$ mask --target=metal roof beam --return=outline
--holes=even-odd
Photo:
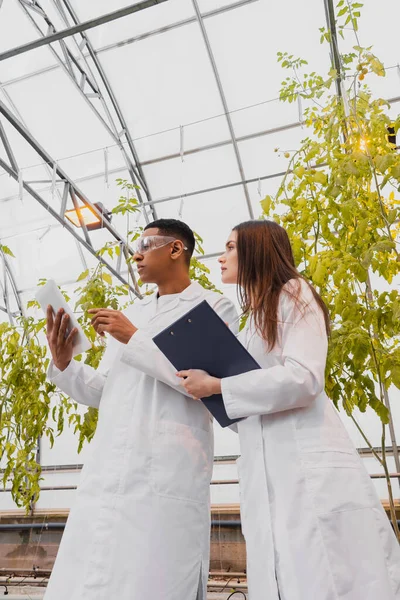
[[[254,219],[254,214],[249,193],[246,185],[244,170],[234,129],[225,94],[219,74],[215,59],[208,36],[199,7],[197,0],[192,0],[193,5],[201,31],[216,82],[226,118],[236,158],[237,165],[241,176],[243,188],[250,218]]]
[[[177,28],[198,22],[196,17],[192,17],[152,30],[151,30],[130,38],[94,49],[97,56],[108,51],[138,42],[154,36],[166,33]],[[207,12],[202,13],[203,19],[210,18],[255,2],[259,2],[261,0],[240,0],[237,2],[223,6]],[[6,81],[0,84],[4,88],[14,84],[49,72],[58,69],[60,65],[51,65]],[[85,58],[89,56],[88,53],[84,53]],[[80,50],[84,50],[83,46]]]
[[[9,58],[16,56],[74,35],[119,19],[169,0],[145,0],[143,1],[106,14],[54,33],[20,46],[15,47],[0,54],[0,62]],[[30,3],[25,2],[25,5],[30,5],[33,9],[36,5],[35,1]]]

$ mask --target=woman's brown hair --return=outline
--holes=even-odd
[[[255,220],[242,223],[233,228],[237,233],[238,275],[238,282],[239,298],[244,314],[252,314],[256,328],[271,349],[276,345],[278,330],[278,309],[279,299],[282,289],[289,280],[304,280],[310,288],[317,304],[323,313],[327,334],[329,334],[329,313],[322,299],[312,286],[297,271],[289,238],[286,230],[273,221],[265,220]],[[300,309],[304,311],[306,305],[300,299],[301,286],[297,285],[285,290],[293,299]]]

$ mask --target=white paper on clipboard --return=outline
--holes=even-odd
[[[65,313],[69,315],[69,322],[67,330],[67,335],[74,327],[78,330],[73,343],[73,356],[75,356],[90,349],[91,347],[91,343],[85,335],[77,320],[76,316],[58,288],[54,280],[49,279],[43,287],[38,288],[37,292],[35,297],[44,313],[47,314],[47,307],[51,305],[55,315],[61,307]]]

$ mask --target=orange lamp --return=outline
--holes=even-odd
[[[111,213],[108,212],[101,203],[93,204],[103,216],[103,219],[97,215],[88,205],[81,206],[77,209],[73,209],[65,211],[65,217],[76,227],[81,227],[81,221],[84,223],[89,231],[99,229],[103,227],[103,220],[111,221]]]

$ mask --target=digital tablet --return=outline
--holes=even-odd
[[[73,346],[73,356],[75,356],[90,349],[91,347],[91,343],[85,335],[73,311],[66,301],[54,280],[49,279],[43,287],[39,287],[35,296],[43,311],[46,315],[48,305],[52,306],[54,315],[56,315],[59,309],[63,309],[65,313],[69,315],[69,321],[67,331],[67,336],[73,328],[79,330],[74,339]]]

